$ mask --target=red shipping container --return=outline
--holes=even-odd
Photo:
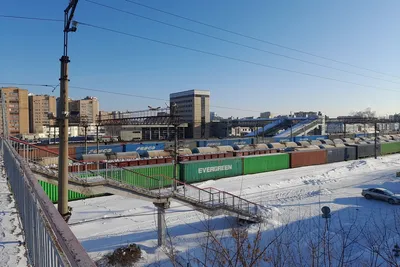
[[[139,166],[148,165],[148,160],[144,159],[142,159],[138,161],[138,164]]]
[[[196,161],[198,159],[197,156],[198,155],[190,155],[189,157],[188,155],[188,160],[191,161]]]
[[[165,157],[166,163],[172,163],[173,159],[170,157],[166,158]]]
[[[299,151],[291,152],[290,155],[290,167],[293,168],[307,166],[325,164],[327,163],[327,152],[324,148],[320,150],[304,151]]]
[[[190,156],[188,155],[182,155],[178,157],[178,161],[181,162],[189,161],[190,160]]]
[[[120,162],[120,167],[128,167],[129,165],[129,163],[127,162]]]
[[[218,158],[225,158],[225,153],[218,153]]]
[[[233,157],[234,155],[235,154],[231,151],[232,152],[226,152],[225,155],[226,158]]]
[[[211,154],[211,158],[214,159],[218,159],[218,154]]]
[[[212,154],[204,154],[204,158],[205,160],[210,159],[212,159]]]
[[[132,160],[134,161],[129,161],[129,166],[138,166],[138,160]]]
[[[148,164],[151,165],[157,164],[157,159],[156,158],[152,158],[148,160]]]
[[[249,151],[243,151],[243,155],[242,153],[243,156],[248,156],[249,155]]]
[[[205,155],[203,154],[198,154],[196,155],[192,155],[197,158],[195,159],[197,160],[204,160],[205,159]]]
[[[166,163],[166,158],[157,158],[156,160],[156,164],[162,164]]]

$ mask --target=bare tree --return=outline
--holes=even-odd
[[[350,115],[356,117],[361,117],[372,118],[376,117],[376,112],[374,111],[369,107],[367,108],[363,111],[359,111],[351,112]]]

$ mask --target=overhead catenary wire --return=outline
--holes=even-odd
[[[215,53],[197,49],[184,46],[154,39],[125,32],[104,27],[100,26],[97,26],[93,24],[83,22],[79,22],[81,25],[99,29],[102,30],[132,37],[149,41],[162,44],[179,48],[196,52],[209,55],[241,62],[260,66],[273,69],[294,73],[307,76],[345,83],[359,86],[369,88],[381,90],[399,92],[399,91],[391,89],[382,88],[374,86],[371,86],[353,82],[322,76],[310,73],[307,73],[299,71],[283,68],[255,62],[243,59],[236,58]],[[41,18],[26,17],[14,16],[7,16],[9,17],[18,18],[29,19],[48,20]],[[47,19],[53,21],[59,21],[54,19]],[[5,16],[0,14],[0,17],[7,17]]]
[[[257,51],[262,52],[276,56],[285,58],[296,61],[313,65],[342,72],[359,76],[372,79],[384,81],[396,84],[400,84],[400,82],[393,81],[359,73],[338,68],[327,65],[314,62],[274,52],[252,46],[229,40],[208,34],[193,30],[183,27],[155,19],[148,17],[135,13],[121,9],[108,5],[103,4],[92,0],[84,0],[84,1],[103,7],[119,12],[138,17],[147,20],[182,30],[188,32],[203,36],[216,40],[231,44],[242,47]]]
[[[116,95],[126,96],[145,99],[168,102],[171,100],[160,98],[147,96],[132,94],[107,90],[77,86],[71,86],[70,84],[69,88],[82,90],[96,92],[109,94]],[[16,85],[23,86],[44,87],[49,87],[53,88],[58,85],[35,84],[33,83],[28,84],[18,83],[14,83],[0,82],[0,85]],[[264,111],[262,111],[245,109],[215,105],[210,105],[210,107],[215,108],[234,110],[250,112],[257,112],[259,113]]]
[[[153,10],[182,19],[188,21],[205,26],[229,33],[234,35],[239,36],[257,41],[264,43],[281,48],[296,52],[317,58],[318,58],[337,63],[372,72],[387,76],[390,76],[394,78],[400,79],[400,76],[393,75],[372,69],[355,65],[350,63],[330,58],[330,57],[323,56],[312,53],[302,50],[290,47],[269,41],[242,33],[227,29],[194,19],[163,10],[141,3],[131,0],[122,0],[127,2]]]
[[[0,14],[0,17],[6,18],[17,19],[31,20],[44,21],[61,22],[63,22],[63,20],[59,19],[48,18],[32,17],[20,16],[6,15]]]
[[[118,92],[106,90],[97,89],[84,87],[76,86],[70,86],[68,87],[73,88],[83,90],[98,92],[110,94],[125,96],[129,96],[131,97],[149,99],[153,100],[164,101],[169,102],[170,100],[169,99],[165,99],[153,97],[137,95],[133,94]],[[215,105],[210,105],[210,107],[224,109],[234,110],[250,112],[263,112],[261,111],[253,110],[236,108],[232,107],[221,106]]]
[[[169,46],[178,48],[199,53],[213,56],[230,60],[249,64],[258,66],[297,74],[305,76],[313,77],[343,83],[354,85],[362,87],[375,89],[380,90],[399,92],[398,90],[377,87],[344,80],[328,77],[310,73],[279,67],[274,66],[265,64],[243,59],[233,57],[225,55],[198,49],[163,41],[126,32],[105,27],[83,22],[79,22],[80,25],[90,27],[97,29],[131,37]]]

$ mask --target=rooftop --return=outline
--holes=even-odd
[[[189,90],[170,94],[170,98],[185,96],[201,95],[210,96],[210,91],[208,90],[199,90],[193,89],[195,90]]]

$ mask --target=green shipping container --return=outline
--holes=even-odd
[[[242,175],[242,158],[235,158],[233,159],[222,159],[205,161],[201,161],[185,162],[181,164],[181,180],[187,183],[192,183],[222,178],[235,176]]]
[[[43,181],[39,181],[39,185],[40,184],[47,195],[53,203],[58,201],[58,186],[53,184],[48,183]],[[74,191],[68,190],[68,199],[69,201],[73,200],[84,199],[88,197],[85,195]]]
[[[289,167],[290,159],[289,154],[285,153],[278,153],[276,154],[272,154],[261,156],[252,156],[243,158],[243,170],[244,174],[252,174],[272,171],[284,169],[288,169]]]
[[[380,144],[381,148],[381,155],[392,154],[396,153],[400,153],[400,142],[391,142],[389,143],[382,143]]]
[[[168,178],[173,178],[173,174],[174,164],[164,164],[162,165],[154,165],[139,167],[129,167],[125,169],[116,168],[111,171],[102,171],[98,174],[109,179],[113,179],[117,181],[142,188],[153,189],[166,186],[170,186],[173,184],[173,180]],[[178,180],[179,178],[179,164],[178,166]]]

